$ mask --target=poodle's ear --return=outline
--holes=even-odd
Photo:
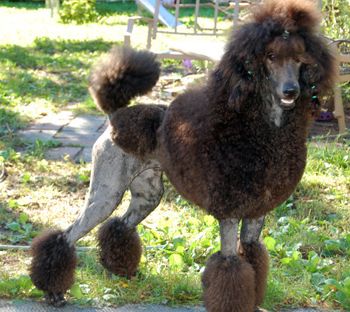
[[[254,85],[252,82],[248,81],[243,81],[241,80],[236,83],[231,90],[228,101],[227,103],[229,108],[233,108],[238,114],[240,112],[242,107],[243,103],[247,101],[247,100],[254,90]]]
[[[338,73],[337,68],[337,64],[335,54],[331,49],[329,45],[322,38],[315,34],[309,33],[304,33],[306,34],[301,34],[304,39],[306,49],[307,59],[307,63],[302,66],[301,70],[301,74],[300,78],[305,88],[317,88],[317,92],[321,94],[326,92],[333,87],[336,78]]]

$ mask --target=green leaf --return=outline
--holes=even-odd
[[[350,290],[350,277],[349,277],[345,278],[345,279],[343,283],[346,288]]]
[[[27,183],[31,180],[31,174],[29,172],[25,172],[22,177],[22,183],[26,184]]]
[[[270,251],[275,251],[276,241],[273,237],[268,236],[264,238],[264,242],[266,246],[266,248]]]
[[[15,222],[12,222],[8,224],[7,223],[7,228],[8,228],[13,231],[15,232],[19,232],[21,230],[20,225],[19,223],[14,221]]]
[[[169,264],[172,268],[176,267],[177,268],[182,267],[184,263],[183,257],[180,255],[175,253],[173,254],[169,257]]]
[[[301,255],[302,254],[298,251],[294,251],[292,255],[293,260],[297,261],[298,260],[300,259]]]
[[[341,286],[337,280],[333,279],[327,279],[326,281],[325,279],[325,284],[329,286],[333,286],[337,288],[338,290]]]
[[[12,209],[15,209],[19,207],[19,205],[17,201],[13,199],[9,199],[8,203],[8,207]]]
[[[215,224],[216,220],[215,218],[209,215],[205,215],[204,218],[204,223],[205,221],[206,225],[211,226]]]
[[[19,216],[18,220],[21,224],[25,224],[29,219],[29,216],[27,214],[23,213],[22,212]]]
[[[31,279],[30,280],[29,276],[28,276],[23,275],[18,278],[18,283],[20,287],[24,290],[29,290],[31,289],[33,285]]]
[[[177,253],[183,255],[185,250],[186,249],[182,246],[177,246],[175,250],[176,252]]]
[[[79,285],[78,284],[74,284],[71,288],[70,290],[70,294],[77,299],[79,299],[83,298],[83,294],[81,290]]]
[[[288,257],[284,258],[283,258],[280,260],[282,264],[286,264],[286,265],[290,263],[293,259]]]
[[[311,283],[318,291],[322,291],[321,290],[320,286],[324,284],[325,284],[325,280],[326,280],[324,275],[320,273],[313,273],[311,276]]]

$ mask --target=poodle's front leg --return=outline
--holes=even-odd
[[[240,237],[240,242],[239,251],[242,256],[251,264],[254,269],[255,273],[255,301],[256,311],[262,311],[258,307],[263,301],[265,294],[267,282],[268,269],[269,265],[269,258],[268,253],[263,243],[259,241],[259,239],[264,223],[264,216],[257,219],[244,219],[242,225]]]
[[[100,259],[102,264],[108,271],[121,276],[131,277],[136,274],[142,251],[141,243],[135,227],[150,214],[158,205],[163,193],[162,173],[156,163],[150,163],[150,168],[143,171],[134,179],[130,186],[131,194],[132,198],[127,212],[121,217],[115,217],[108,221],[100,228],[98,238],[100,250]]]
[[[202,281],[204,290],[204,300],[206,308],[208,312],[253,312],[255,304],[255,291],[254,270],[250,264],[238,255],[237,246],[238,227],[239,219],[227,219],[220,221],[221,251],[214,254],[209,259],[202,277]]]
[[[98,224],[107,218],[113,211],[120,201],[125,191],[132,179],[133,175],[141,164],[133,158],[128,157],[121,149],[112,144],[107,130],[98,140],[95,144],[93,150],[93,158],[90,187],[83,211],[73,225],[64,231],[57,230],[45,233],[35,238],[32,244],[32,253],[33,257],[30,271],[30,275],[35,286],[44,291],[48,302],[56,306],[60,306],[65,303],[64,294],[71,286],[74,280],[74,272],[76,264],[75,242],[82,237]]]

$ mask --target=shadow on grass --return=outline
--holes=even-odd
[[[119,2],[97,2],[96,5],[96,10],[100,16],[122,15],[132,16],[137,14],[137,7],[136,3],[132,2],[127,2],[123,3]]]
[[[40,9],[45,7],[45,3],[43,2],[30,2],[12,1],[1,1],[0,3],[0,7],[5,7],[21,9],[26,9],[35,10]]]
[[[84,100],[87,94],[87,78],[92,63],[100,54],[109,50],[113,44],[112,42],[107,42],[101,39],[97,40],[82,41],[74,40],[54,40],[47,38],[41,38],[35,40],[34,44],[30,47],[23,47],[15,45],[8,45],[0,46],[0,63],[5,70],[1,73],[0,96],[2,102],[14,105],[22,105],[33,101],[42,99],[60,105]]]

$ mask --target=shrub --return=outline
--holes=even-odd
[[[323,0],[323,6],[322,11],[324,15],[324,22],[323,26],[326,34],[332,38],[337,39],[341,39],[350,38],[350,9],[349,0]]]
[[[60,20],[64,23],[68,23],[73,22],[78,24],[82,24],[97,21],[96,0],[65,0],[59,12]]]

